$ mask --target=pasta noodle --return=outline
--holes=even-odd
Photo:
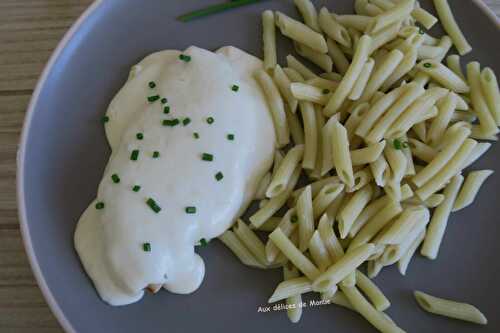
[[[357,218],[368,203],[372,197],[373,191],[372,187],[369,185],[365,185],[361,190],[357,191],[343,208],[340,212],[337,219],[339,223],[338,226],[341,238],[346,238],[352,225]]]
[[[331,57],[335,67],[340,74],[344,75],[347,71],[349,67],[350,64],[345,55],[341,49],[334,40],[328,38],[327,41],[328,53],[330,57]]]
[[[286,109],[286,113],[288,125],[292,139],[293,142],[297,145],[303,145],[305,141],[304,136],[304,132],[300,121],[298,117],[297,113],[292,113],[291,111],[287,110]]]
[[[324,6],[319,13],[319,19],[318,19],[320,27],[327,36],[341,45],[346,46],[344,47],[350,48],[352,45],[351,37],[348,33],[347,29],[340,24],[335,20],[327,9]]]
[[[301,101],[299,102],[302,117],[304,125],[304,139],[305,141],[302,168],[312,170],[315,166],[318,147],[317,148],[318,138],[318,132],[314,107],[312,104],[313,103]]]
[[[349,143],[346,129],[339,122],[335,122],[332,126],[332,154],[335,168],[339,177],[341,181],[349,187],[354,187],[354,181],[352,165],[349,149]]]
[[[266,197],[271,198],[276,196],[286,191],[288,182],[289,183],[293,173],[296,168],[304,155],[304,145],[298,145],[291,149],[284,158],[280,164],[276,172],[273,176],[272,180],[266,192]]]
[[[319,230],[316,230],[311,238],[308,246],[310,254],[320,271],[325,271],[327,267],[331,266],[331,261],[327,250],[319,234]]]
[[[279,65],[276,65],[274,68],[273,78],[275,83],[284,99],[286,100],[290,110],[293,114],[297,111],[298,102],[293,95],[290,88],[291,81],[287,75]]]
[[[318,14],[315,7],[310,0],[294,0],[294,3],[297,8],[301,14],[304,20],[305,24],[311,28],[312,29],[318,32],[321,32],[321,30],[318,23]]]
[[[350,152],[351,156],[352,165],[355,166],[367,164],[375,162],[381,155],[386,145],[386,141],[384,140],[372,145],[367,146],[367,147],[356,150]]]
[[[378,311],[384,311],[390,307],[390,302],[378,287],[366,276],[360,271],[356,269],[356,284],[367,297],[373,305]]]
[[[267,261],[265,249],[265,246],[255,233],[240,219],[238,219],[237,224],[233,228],[233,232],[255,257],[262,265],[267,265]]]
[[[292,208],[287,211],[285,215],[281,218],[277,227],[272,230],[273,231],[278,227],[282,231],[285,236],[290,237],[297,227],[297,223],[292,223],[292,219],[296,214],[296,209]],[[269,240],[265,245],[265,249],[266,257],[268,262],[274,262],[280,253],[279,249],[276,246],[273,242]]]
[[[269,70],[273,69],[277,64],[276,37],[275,26],[275,18],[273,12],[270,10],[265,10],[262,15],[263,37],[264,69]]]
[[[311,283],[307,277],[298,277],[289,279],[282,282],[278,285],[268,301],[268,303],[272,303],[294,296],[310,292],[312,289]]]
[[[344,189],[344,184],[326,184],[321,190],[318,194],[313,200],[313,206],[314,220],[318,219],[326,210],[330,205],[340,194]]]
[[[296,206],[297,212],[298,221],[299,229],[299,248],[301,251],[305,251],[314,232],[314,221],[312,199],[311,187],[307,186],[305,190],[301,194],[298,198]]]
[[[287,298],[286,302],[289,307],[287,309],[287,314],[289,318],[292,323],[297,323],[300,319],[302,315],[302,308],[298,305],[302,303],[302,299],[300,295],[295,295]],[[285,280],[293,279],[299,276],[299,274],[296,268],[289,268],[288,265],[283,265],[283,275]]]
[[[423,241],[425,237],[425,231],[422,231],[409,247],[405,254],[399,259],[398,264],[398,269],[401,275],[405,276],[410,262],[414,254],[420,245]]]
[[[497,126],[500,126],[500,93],[497,79],[495,73],[489,68],[485,68],[481,73],[480,78],[482,93],[487,104],[490,112],[495,120]]]
[[[286,58],[287,64],[287,66],[293,69],[298,73],[305,79],[310,79],[315,78],[318,76],[317,75],[304,65],[292,55],[288,55]],[[289,76],[289,72],[285,72],[288,74]]]
[[[446,62],[449,69],[452,71],[463,80],[466,81],[466,79],[461,67],[460,61],[460,57],[457,55],[451,55],[446,58]]]
[[[413,0],[403,0],[392,8],[382,14],[376,16],[374,20],[372,26],[367,27],[367,32],[374,33],[379,31],[389,25],[403,20],[410,15],[413,10],[415,1]]]
[[[465,38],[456,21],[447,0],[433,0],[438,16],[443,27],[446,32],[451,38],[460,55],[464,55],[470,52],[472,48]]]
[[[373,59],[369,58],[364,65],[362,71],[353,87],[353,88],[349,96],[349,99],[354,100],[358,100],[361,96],[367,85],[369,79],[372,73],[375,63]]]
[[[326,54],[318,52],[314,50],[309,47],[296,42],[295,44],[295,49],[299,55],[307,59],[322,69],[327,72],[331,72],[333,68],[333,63],[331,58]]]
[[[436,81],[446,88],[447,88],[457,93],[466,93],[470,92],[470,88],[466,82],[447,67],[439,62],[431,59],[427,59],[417,64],[417,69],[424,72],[429,75],[432,79]]]
[[[327,48],[326,41],[323,36],[319,33],[313,30],[304,24],[291,18],[288,16],[280,12],[276,12],[276,24],[280,29],[282,34],[292,39],[293,40],[305,45],[318,52],[323,53],[327,53]]]
[[[325,90],[305,83],[295,82],[290,85],[290,87],[293,97],[300,101],[310,102],[322,105],[326,104],[331,96],[330,91],[325,94]]]
[[[250,252],[236,236],[232,231],[228,230],[219,236],[219,240],[221,240],[239,259],[243,264],[254,267],[261,268],[265,268]]]
[[[474,171],[469,173],[465,180],[464,184],[457,197],[452,210],[454,212],[464,208],[468,206],[473,202],[481,187],[488,177],[493,174],[493,170],[482,170],[480,171]]]

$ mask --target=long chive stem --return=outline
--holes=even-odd
[[[236,8],[243,6],[252,4],[257,3],[264,0],[236,0],[228,3],[223,3],[211,6],[182,15],[177,18],[179,20],[183,22],[187,22],[196,19],[215,14]]]

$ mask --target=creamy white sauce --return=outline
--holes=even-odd
[[[270,113],[263,95],[253,78],[253,72],[262,66],[260,60],[232,47],[223,48],[214,53],[191,46],[183,53],[192,57],[190,63],[179,60],[180,51],[163,51],[150,55],[133,68],[128,81],[111,102],[107,114],[110,119],[106,126],[106,133],[113,152],[99,187],[97,197],[81,217],[75,233],[75,247],[87,272],[103,300],[113,305],[124,305],[137,301],[143,296],[144,288],[151,284],[160,284],[173,293],[190,293],[197,289],[204,278],[204,261],[194,252],[194,246],[203,238],[208,240],[222,234],[246,208],[253,197],[260,179],[271,166],[275,143],[275,134]],[[148,103],[147,97],[157,94],[168,99],[171,114],[164,114],[161,102]],[[182,123],[174,127],[162,126],[162,120],[178,118]],[[152,197],[162,209],[156,214],[145,202]],[[208,162],[201,159],[202,153],[214,154],[214,161]],[[140,151],[138,161],[131,161],[130,155],[135,148]],[[187,214],[184,209],[189,206],[196,206],[196,214]],[[99,210],[95,209],[95,202],[103,202],[106,208]],[[120,177],[120,183],[114,184],[111,178],[114,173]],[[143,243],[151,244],[151,252],[143,251]],[[219,171],[225,176],[220,182],[214,178]],[[188,116],[192,122],[183,127],[182,120]],[[149,81],[156,82],[156,89],[148,88]],[[136,135],[140,131],[144,136],[144,140],[137,140]],[[142,186],[139,192],[131,191],[134,185]],[[227,134],[235,134],[234,142],[227,139]],[[161,153],[159,158],[152,158],[153,151]],[[239,85],[238,92],[231,91],[232,85]],[[215,121],[211,125],[205,120],[212,116]],[[198,140],[193,137],[194,132],[200,133]]]

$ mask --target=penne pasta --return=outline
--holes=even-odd
[[[425,237],[425,231],[422,231],[418,236],[412,243],[408,248],[406,252],[399,260],[397,264],[398,264],[398,269],[401,275],[405,276],[410,262],[414,254],[420,245],[423,241]]]
[[[258,185],[256,193],[254,197],[255,200],[260,200],[265,199],[266,195],[266,191],[271,181],[271,173],[269,172],[267,172],[262,178]]]
[[[460,62],[460,57],[457,55],[451,55],[446,58],[446,63],[448,68],[452,71],[463,80],[466,81],[466,78],[462,70],[462,68]]]
[[[423,25],[426,29],[431,29],[438,21],[438,19],[434,16],[424,9],[420,7],[416,8],[414,8],[411,14],[414,19],[419,23]]]
[[[391,171],[387,162],[384,156],[380,155],[378,159],[374,162],[370,164],[370,169],[371,171],[376,184],[381,187],[385,187],[385,186],[388,182],[391,176]]]
[[[353,28],[359,31],[365,31],[368,25],[372,22],[373,18],[369,16],[359,15],[337,15],[333,13],[332,14],[332,15],[337,22],[343,26],[347,28]]]
[[[321,32],[318,21],[318,14],[314,5],[310,0],[294,0],[294,3],[303,18],[306,25],[317,32]]]
[[[391,24],[396,23],[402,21],[410,15],[413,10],[415,1],[413,0],[403,0],[382,14],[376,16],[372,24],[368,27],[366,31],[372,33],[376,33]]]
[[[377,311],[384,311],[390,307],[390,302],[378,287],[365,275],[360,271],[356,269],[356,286],[363,292],[373,305]]]
[[[302,159],[304,155],[304,145],[298,145],[291,149],[284,158],[273,176],[265,195],[269,198],[275,197],[283,193],[287,190],[287,185],[290,181],[291,178],[294,171],[297,167]]]
[[[254,256],[261,264],[266,265],[268,264],[265,250],[265,246],[256,234],[239,218],[237,222],[233,228],[233,232],[239,239],[244,245]]]
[[[288,105],[291,112],[294,113],[297,111],[298,102],[293,95],[291,91],[290,86],[292,82],[287,75],[279,65],[274,66],[273,78],[275,83],[284,99],[285,99]]]
[[[262,15],[263,37],[263,41],[264,69],[268,71],[273,69],[276,67],[277,63],[276,38],[275,25],[275,20],[274,13],[270,10],[265,10]]]
[[[411,146],[413,155],[417,158],[425,162],[430,163],[436,156],[438,152],[433,148],[420,141],[410,138],[409,141],[409,145]]]
[[[438,16],[443,27],[446,32],[451,38],[460,55],[464,55],[470,52],[472,48],[465,38],[456,21],[454,17],[449,4],[447,0],[433,0]]]
[[[329,38],[327,40],[328,54],[332,59],[334,65],[338,72],[343,75],[347,72],[348,69],[350,64],[344,53],[334,40],[333,40]]]
[[[317,220],[326,210],[330,205],[340,194],[344,189],[344,184],[326,184],[320,191],[313,199],[313,214],[314,220]]]
[[[341,45],[349,48],[353,45],[351,38],[346,28],[344,27],[335,20],[327,9],[324,7],[320,9],[318,21],[321,28],[326,35],[331,39],[335,41]]]
[[[312,199],[311,186],[307,186],[305,190],[301,194],[298,198],[296,206],[298,220],[299,232],[299,248],[302,252],[306,250],[308,246],[310,239],[314,232],[314,221]]]
[[[495,120],[497,126],[500,126],[500,93],[497,79],[495,74],[491,68],[486,68],[481,72],[480,79],[482,95],[484,98],[491,114]]]
[[[349,96],[348,96],[350,100],[359,100],[365,89],[372,73],[375,63],[373,59],[369,58],[364,65],[362,69],[361,73],[357,79]]]
[[[450,93],[442,99],[438,104],[438,117],[434,118],[427,134],[427,142],[432,146],[439,142],[442,138],[450,122],[457,105],[457,95],[453,93]]]
[[[262,225],[257,229],[260,231],[272,232],[279,224],[282,219],[281,217],[271,217]]]
[[[338,218],[338,227],[340,235],[342,239],[346,238],[352,225],[371,199],[373,192],[371,185],[366,185],[360,190],[354,193],[354,194],[340,212]]]
[[[417,69],[427,74],[434,80],[440,84],[444,87],[461,94],[470,92],[470,87],[466,82],[447,67],[438,61],[431,59],[426,59],[421,62],[417,65]]]
[[[296,52],[301,56],[307,59],[322,69],[326,72],[331,72],[333,68],[333,63],[331,57],[324,53],[318,52],[305,45],[295,42],[294,44]]]
[[[354,187],[354,181],[352,164],[350,156],[349,147],[349,143],[346,129],[338,122],[334,122],[332,126],[332,132],[331,130],[332,138],[332,153],[334,165],[338,176],[341,181],[349,187]]]
[[[377,143],[360,149],[354,150],[350,152],[351,156],[351,159],[353,166],[357,166],[361,165],[368,164],[375,162],[381,155],[386,145],[386,141],[384,140]]]
[[[339,241],[333,229],[332,224],[333,219],[330,219],[326,213],[321,218],[319,222],[318,227],[319,234],[325,247],[329,254],[333,262],[337,262],[345,254],[342,246]]]
[[[475,162],[487,152],[491,146],[491,144],[489,143],[478,143],[474,148],[464,164],[463,169],[467,168],[468,167]]]
[[[310,79],[315,78],[318,76],[316,74],[304,65],[292,55],[288,55],[286,58],[287,64],[288,67],[294,70],[299,74],[300,74],[303,79]],[[290,74],[288,70],[288,73],[285,69],[285,71],[289,76]],[[296,81],[294,80],[292,79],[292,81]]]
[[[315,110],[313,105],[309,102],[300,101],[299,105],[304,125],[304,138],[305,142],[304,147],[304,151],[302,164],[302,168],[311,170],[315,168],[318,146],[317,147],[318,139],[318,132],[316,120]]]
[[[459,193],[454,203],[452,211],[454,212],[464,208],[468,206],[473,202],[481,187],[488,177],[493,174],[493,170],[483,170],[479,171],[473,171],[469,173],[465,180],[464,184]]]
[[[304,135],[304,131],[302,127],[302,125],[297,114],[298,113],[292,113],[291,111],[287,110],[286,111],[287,121],[291,137],[294,144],[299,145],[303,145],[305,142]]]
[[[329,254],[319,234],[317,229],[312,236],[309,242],[308,248],[312,258],[314,262],[321,272],[325,271],[327,267],[328,267],[332,264],[330,259]]]
[[[279,284],[271,296],[268,300],[268,303],[272,303],[280,301],[288,298],[294,296],[300,295],[312,291],[311,281],[306,277],[297,277],[295,278],[287,279]]]
[[[227,229],[223,234],[219,236],[219,240],[221,240],[238,258],[244,265],[260,268],[265,268],[252,254],[243,244],[233,232]]]
[[[331,96],[331,92],[306,83],[295,82],[290,85],[291,92],[294,98],[300,101],[309,102],[322,105],[326,104]]]
[[[306,25],[298,21],[293,19],[286,15],[280,12],[276,12],[276,24],[279,28],[282,34],[287,37],[302,44],[307,46],[316,51],[322,53],[327,53],[327,48],[326,41],[323,36],[319,33],[310,28]]]
[[[302,303],[302,299],[300,295],[295,295],[287,298],[286,302],[288,306],[287,310],[287,314],[289,318],[292,323],[296,323],[300,320],[302,313],[302,308],[298,305]],[[284,280],[288,280],[299,277],[299,273],[295,267],[290,268],[291,265],[283,265],[283,272]]]
[[[401,244],[416,224],[425,219],[429,219],[429,211],[425,207],[419,206],[411,207],[404,209],[400,216],[396,219],[392,223],[387,230],[383,232],[377,240],[376,244],[392,245],[396,245]]]
[[[279,224],[272,230],[273,232],[276,228],[280,228],[280,229],[286,237],[290,237],[297,227],[297,222],[292,222],[292,220],[297,221],[296,210],[297,209],[293,208],[287,211],[283,217],[279,220]],[[265,246],[265,250],[267,262],[274,262],[281,252],[278,248],[272,241],[268,240]]]

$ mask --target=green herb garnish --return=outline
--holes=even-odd
[[[228,134],[227,137],[228,140],[233,141],[235,137],[235,135],[233,134]]]
[[[109,122],[109,117],[107,116],[103,116],[101,119],[101,121],[103,124]]]
[[[111,177],[112,181],[115,183],[119,183],[120,181],[120,179],[118,175],[117,174],[113,174]]]
[[[152,89],[156,87],[156,83],[152,81],[148,83],[148,86]]]
[[[154,199],[150,198],[148,198],[146,202],[146,203],[155,213],[159,213],[161,211],[161,207],[156,203]]]
[[[154,151],[152,157],[155,158],[159,158],[160,154],[160,152],[158,151]]]
[[[103,209],[105,206],[104,202],[97,202],[95,206],[96,209],[99,210]]]
[[[224,176],[222,172],[218,172],[217,174],[216,172],[215,179],[218,181],[222,180]]]
[[[185,62],[190,62],[191,60],[191,56],[186,55],[182,54],[179,57],[179,59]]]
[[[207,240],[205,238],[201,238],[199,242],[200,242],[200,246],[202,247],[206,247],[208,244]]]
[[[196,212],[196,207],[192,206],[189,206],[185,208],[185,212],[188,214],[195,214]]]
[[[143,140],[144,136],[143,133],[138,133],[137,132],[136,137],[138,140]]]
[[[393,145],[396,150],[401,150],[402,148],[402,142],[398,139],[394,139],[393,141]]]
[[[239,86],[237,85],[232,85],[231,90],[235,92],[238,92],[239,90]]]
[[[188,117],[184,119],[183,120],[182,122],[184,126],[187,126],[191,121],[192,120]]]
[[[139,150],[133,150],[131,154],[130,159],[133,161],[137,161],[138,159],[139,154]]]
[[[142,187],[138,185],[134,185],[132,188],[133,191],[135,192],[139,192],[141,188]]]
[[[177,119],[165,120],[164,119],[162,123],[163,125],[164,126],[168,126],[173,127],[179,125],[180,122],[179,119],[175,118]]]
[[[207,161],[213,161],[214,158],[212,154],[207,153],[203,153],[202,156],[202,160]]]
[[[214,122],[214,118],[212,117],[208,117],[207,120],[206,120],[208,124],[213,124]]]
[[[164,114],[166,114],[170,113],[170,106],[165,106],[164,109]]]
[[[200,135],[199,137],[199,133],[195,132],[194,131],[193,136],[195,139],[199,139]]]
[[[162,104],[166,104],[168,101],[168,99],[166,98],[162,98],[161,101]]]
[[[143,251],[146,252],[151,252],[151,247],[150,243],[143,243]]]
[[[150,96],[146,99],[151,103],[154,102],[160,99],[160,96],[159,95],[153,95],[155,96]]]
[[[298,217],[295,215],[293,215],[290,220],[292,224],[293,223],[297,223],[298,221]]]
[[[426,68],[432,68],[432,64],[430,63],[425,63],[422,65]]]
[[[187,22],[196,19],[215,14],[239,7],[256,3],[263,0],[234,0],[227,3],[223,3],[214,5],[179,16],[177,19],[183,22]]]

